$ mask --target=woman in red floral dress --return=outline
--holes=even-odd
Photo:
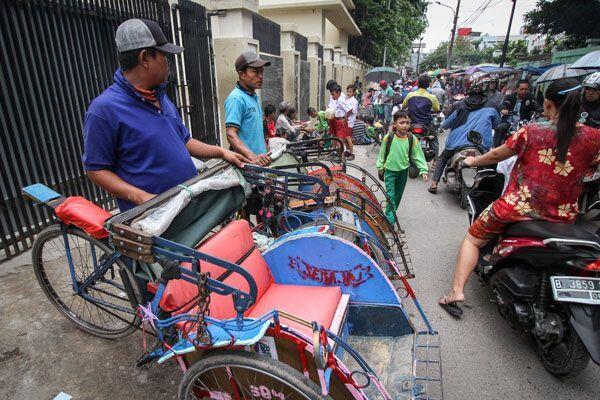
[[[494,164],[517,154],[517,159],[504,194],[485,210],[472,225],[461,245],[457,260],[451,293],[438,300],[440,305],[453,316],[460,316],[463,310],[455,303],[464,301],[464,288],[477,263],[480,248],[496,235],[500,234],[508,224],[525,220],[542,220],[554,222],[573,223],[578,213],[578,202],[585,174],[600,163],[600,131],[577,123],[580,106],[580,94],[577,80],[567,78],[555,81],[547,89],[544,102],[544,113],[548,121],[529,124],[518,131],[503,145],[479,157],[467,157],[464,162],[472,167]]]

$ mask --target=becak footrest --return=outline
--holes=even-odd
[[[108,237],[109,233],[104,227],[105,221],[113,215],[85,198],[78,196],[74,196],[68,198],[55,208],[55,212],[58,218],[66,224],[75,226],[81,229],[91,236],[97,239],[102,239]]]

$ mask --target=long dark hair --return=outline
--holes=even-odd
[[[557,126],[557,152],[556,157],[559,162],[565,162],[570,145],[576,132],[576,125],[579,115],[581,103],[581,99],[580,90],[569,90],[578,87],[579,83],[575,78],[563,78],[553,82],[547,89],[545,94],[545,98],[553,102],[558,109]]]

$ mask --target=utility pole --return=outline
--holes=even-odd
[[[502,51],[501,61],[500,63],[500,67],[503,67],[506,60],[506,55],[508,48],[510,34],[514,13],[516,4],[516,0],[512,0],[512,7],[506,35]]]
[[[446,69],[450,70],[451,66],[451,62],[455,35],[457,26],[457,22],[459,13],[460,5],[461,0],[458,0],[457,3],[456,10],[449,6],[437,1],[435,3],[448,8],[451,9],[454,15],[453,24],[453,28],[451,32],[451,37],[448,49],[447,61],[447,65]]]
[[[385,66],[386,64],[387,48],[387,44],[385,44],[384,47],[383,59],[382,66]],[[391,5],[391,0],[388,0],[387,7],[388,11],[390,9]]]
[[[416,71],[418,77],[419,74],[419,70],[420,58],[421,46],[423,37],[421,37],[419,41],[419,45],[417,55]]]

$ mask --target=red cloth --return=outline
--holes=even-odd
[[[276,136],[276,125],[274,120],[267,119],[266,122],[268,137],[271,138]]]
[[[554,222],[573,223],[578,213],[578,199],[581,193],[583,178],[590,168],[596,168],[600,161],[600,131],[583,125],[578,125],[577,132],[572,140],[565,163],[561,163],[556,160],[557,139],[555,126],[548,122],[541,122],[525,126],[508,139],[506,145],[517,153],[517,160],[511,174],[509,182],[504,194],[482,213],[469,230],[470,234],[478,238],[487,239],[501,232],[507,224],[527,220],[542,220]]]
[[[112,216],[109,212],[96,205],[90,201],[80,196],[73,196],[68,198],[54,209],[58,218],[66,224],[75,226],[81,229],[94,238],[100,239],[108,237],[109,233],[104,227],[105,221]]]
[[[344,138],[352,136],[352,130],[348,127],[347,120],[343,118],[333,119],[329,121],[329,132],[331,136],[334,136],[340,139],[344,139]]]

